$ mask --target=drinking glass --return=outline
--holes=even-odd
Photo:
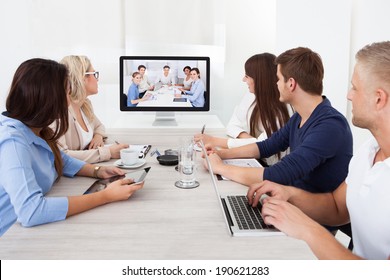
[[[179,157],[178,170],[180,178],[179,180],[175,182],[175,186],[181,188],[194,188],[199,186],[199,183],[196,179],[196,152],[194,149],[195,144],[192,138],[187,139],[183,140],[178,150],[179,152]]]

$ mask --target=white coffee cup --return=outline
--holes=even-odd
[[[139,160],[139,151],[134,149],[128,148],[126,149],[124,149],[120,150],[120,157],[123,165],[132,165],[136,164]]]

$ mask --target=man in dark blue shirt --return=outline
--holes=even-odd
[[[322,82],[324,73],[322,62],[319,55],[307,48],[300,47],[286,51],[276,58],[277,67],[278,87],[280,94],[280,101],[290,104],[296,111],[287,124],[269,138],[260,142],[236,148],[214,151],[210,152],[209,156],[214,173],[219,174],[245,185],[249,185],[264,180],[268,180],[282,184],[292,185],[314,193],[331,192],[343,182],[347,175],[349,162],[352,156],[352,134],[348,123],[345,117],[331,106],[330,101],[322,94],[323,86]],[[265,158],[290,148],[290,153],[273,166],[263,168],[241,167],[224,164],[222,159],[233,158]]]

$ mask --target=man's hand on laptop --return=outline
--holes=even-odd
[[[269,199],[263,206],[262,211],[262,215],[266,224],[272,225],[289,236],[299,239],[307,241],[307,237],[314,234],[310,234],[311,233],[325,232],[327,234],[331,234],[324,227],[320,225],[303,213],[300,209],[293,205],[285,201],[273,198],[269,198]],[[316,234],[315,235],[320,236]]]
[[[280,200],[286,201],[290,198],[289,187],[282,185],[266,180],[259,183],[256,183],[249,186],[249,189],[247,193],[248,203],[253,206],[251,207],[256,207],[260,200],[265,200],[265,201],[269,198],[265,197],[261,197],[264,195],[267,195],[271,197],[276,198]]]

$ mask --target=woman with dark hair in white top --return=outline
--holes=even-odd
[[[263,140],[269,137],[289,120],[291,111],[290,106],[279,101],[279,91],[276,83],[277,79],[276,74],[277,70],[275,62],[275,55],[269,53],[255,54],[247,60],[245,64],[245,75],[242,80],[247,84],[249,92],[245,94],[243,98],[235,110],[227,126],[226,133],[232,138],[225,138],[215,137],[205,134],[199,134],[195,135],[195,141],[202,139],[205,144],[209,144],[223,148],[230,148],[237,147]],[[271,165],[277,162],[286,153],[280,153],[275,156],[265,159],[267,165]]]

